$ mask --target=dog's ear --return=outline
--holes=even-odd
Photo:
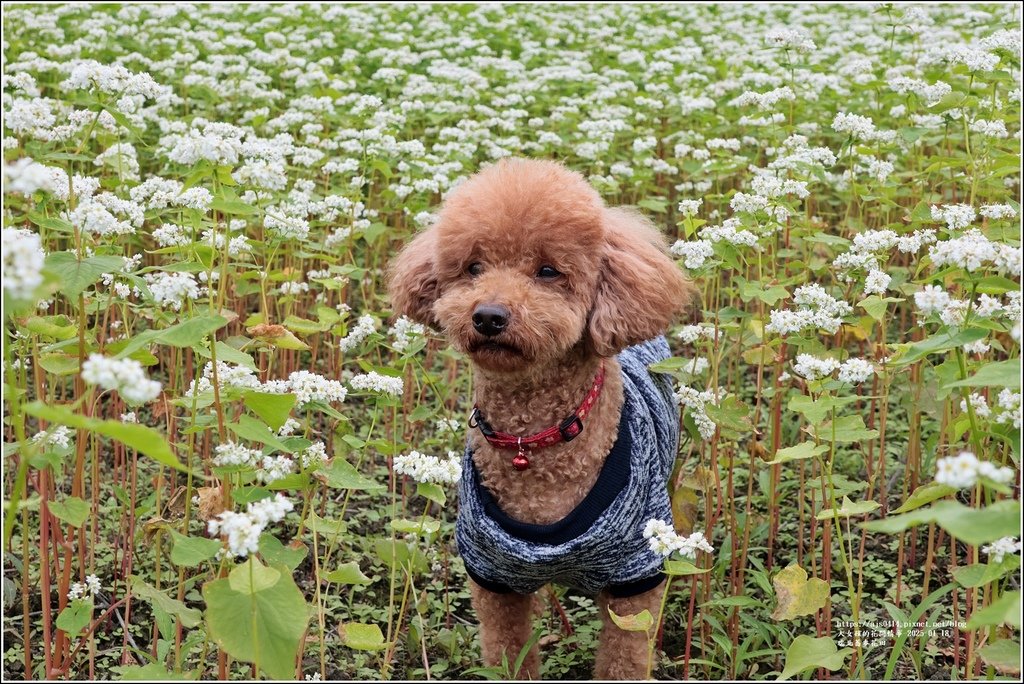
[[[595,352],[601,356],[612,356],[625,348],[664,333],[673,316],[686,308],[696,297],[696,290],[666,253],[665,241],[656,228],[639,213],[625,208],[614,208],[605,211],[606,239],[602,268],[588,325],[589,336]]]
[[[408,243],[392,263],[389,274],[389,293],[394,311],[399,315],[404,315],[417,322],[436,328],[439,327],[433,312],[433,305],[438,296],[438,278],[436,270],[436,228],[432,227],[421,233]]]

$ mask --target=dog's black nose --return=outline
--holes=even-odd
[[[507,326],[510,313],[506,307],[498,305],[487,304],[483,304],[476,307],[472,317],[474,327],[478,333],[489,337],[495,336],[502,332]]]

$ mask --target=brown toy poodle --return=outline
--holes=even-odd
[[[504,159],[474,176],[449,193],[435,225],[415,237],[393,263],[390,291],[395,311],[444,331],[453,346],[471,359],[474,373],[474,405],[460,488],[456,541],[471,579],[472,602],[480,618],[483,657],[488,666],[515,661],[532,635],[532,594],[550,581],[597,594],[604,625],[594,671],[598,679],[643,678],[648,658],[646,633],[620,630],[607,614],[630,615],[647,609],[656,616],[665,585],[661,557],[650,551],[642,529],[651,518],[672,521],[666,482],[677,451],[679,416],[668,377],[647,371],[648,365],[669,355],[663,334],[671,319],[693,300],[695,290],[665,253],[664,241],[655,228],[633,211],[607,207],[582,176],[551,160]],[[533,646],[518,676],[537,679],[541,661]]]

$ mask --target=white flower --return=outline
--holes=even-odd
[[[397,352],[403,352],[409,345],[414,338],[425,334],[426,330],[422,324],[416,323],[402,315],[388,330],[388,334],[393,336],[394,340],[392,346]]]
[[[32,444],[40,444],[44,447],[49,446],[55,446],[59,448],[65,449],[70,446],[70,438],[73,436],[74,432],[65,426],[57,426],[46,431],[36,434],[32,439]]]
[[[93,353],[83,364],[81,374],[84,381],[90,384],[98,385],[107,390],[116,390],[128,404],[142,404],[153,400],[160,394],[162,387],[161,383],[148,378],[141,364],[132,358],[119,360],[105,357],[100,354]]]
[[[347,390],[340,381],[331,380],[309,371],[293,371],[287,381],[288,391],[297,395],[297,403],[300,407],[312,402],[333,403],[343,402],[347,395]]]
[[[880,270],[875,269],[870,271],[865,281],[864,290],[865,294],[876,294],[883,295],[886,291],[891,280],[891,276]]]
[[[994,220],[1016,218],[1017,212],[1015,208],[1008,204],[994,204],[992,205],[984,205],[980,208],[979,212],[982,216]]]
[[[359,318],[355,327],[343,339],[339,341],[339,346],[343,352],[351,351],[360,345],[369,335],[373,333],[376,327],[376,322],[372,316],[365,314]]]
[[[449,451],[446,459],[442,459],[415,451],[411,451],[408,455],[400,455],[395,457],[393,462],[395,473],[407,475],[420,482],[443,484],[448,483],[453,484],[458,482],[462,474],[462,466],[458,455],[453,451]]]
[[[370,373],[357,375],[351,378],[349,382],[350,386],[356,390],[364,390],[397,396],[402,396],[404,389],[404,383],[401,377],[386,376],[374,371],[368,372]]]
[[[1022,396],[1020,392],[1015,392],[1007,388],[1001,390],[997,398],[997,405],[999,412],[994,420],[998,423],[1012,423],[1015,429],[1020,429],[1022,425]]]
[[[971,205],[963,204],[955,204],[957,205],[931,206],[931,216],[934,221],[946,221],[948,230],[953,231],[960,230],[970,225],[976,218],[976,213],[974,209]]]
[[[770,312],[770,321],[765,327],[765,332],[773,332],[783,336],[807,329],[821,329],[835,335],[842,324],[842,317],[852,313],[852,307],[846,302],[837,300],[827,293],[821,285],[813,283],[794,290],[794,301],[797,305],[797,310],[774,310]]]
[[[261,461],[259,461],[257,471],[257,476],[263,483],[268,484],[281,479],[290,474],[294,471],[294,461],[290,458],[283,455],[277,456],[263,456]]]
[[[942,287],[934,285],[927,285],[922,289],[914,294],[915,305],[922,315],[927,315],[931,313],[940,313],[948,306],[951,300],[950,296]]]
[[[819,358],[809,354],[799,354],[796,358],[793,368],[796,373],[807,380],[816,380],[830,375],[840,367],[840,363],[834,359],[830,358]]]
[[[699,391],[681,384],[674,394],[675,399],[677,403],[689,409],[688,413],[694,422],[700,436],[705,440],[711,439],[717,430],[717,426],[705,411],[707,404],[716,405],[725,391],[724,389]]]
[[[304,450],[299,455],[303,470],[323,464],[327,459],[327,453],[325,444],[320,441],[316,441]]]
[[[257,449],[251,449],[242,445],[231,441],[215,446],[215,455],[213,459],[214,465],[223,467],[226,466],[255,466],[262,456],[262,452]]]
[[[458,420],[441,418],[436,421],[435,427],[438,432],[446,432],[458,433],[461,428],[461,424]]]
[[[683,258],[685,267],[689,269],[697,269],[702,267],[707,259],[712,257],[714,254],[712,243],[706,240],[700,240],[689,242],[681,240],[673,244],[671,248],[671,253],[677,257]]]
[[[649,548],[654,552],[663,556],[669,556],[677,552],[684,557],[695,559],[698,551],[713,553],[714,549],[706,539],[703,533],[698,531],[686,537],[677,534],[671,524],[657,519],[649,519],[645,525],[643,532],[644,538],[648,540]]]
[[[860,358],[851,358],[841,364],[838,375],[838,380],[844,383],[856,385],[864,382],[871,378],[875,372],[874,366],[870,361]]]
[[[981,355],[989,351],[990,345],[983,340],[984,339],[973,342],[964,344],[963,349],[968,353]]]
[[[703,202],[703,199],[697,199],[695,200],[681,200],[678,205],[678,210],[682,216],[695,216],[699,210]]]
[[[158,272],[144,276],[155,302],[163,308],[171,308],[176,311],[180,311],[185,300],[196,300],[200,295],[200,289],[193,274],[184,272]]]
[[[853,138],[865,141],[870,141],[875,137],[876,133],[875,126],[871,118],[858,115],[840,112],[835,115],[832,125],[833,130],[840,133],[849,133]]]
[[[294,507],[293,503],[279,493],[273,497],[248,504],[246,513],[236,513],[232,511],[223,512],[208,522],[208,530],[211,535],[220,535],[226,537],[228,550],[232,555],[244,557],[258,551],[260,534],[271,523],[281,521]]]
[[[960,489],[970,488],[977,484],[979,476],[997,483],[1007,483],[1013,480],[1014,472],[1010,467],[1000,467],[988,462],[980,462],[972,452],[964,451],[954,457],[941,458],[937,463],[936,482]]]
[[[988,419],[991,415],[991,409],[988,405],[984,396],[978,393],[971,393],[967,399],[962,399],[960,403],[960,410],[966,413],[968,410],[968,400],[973,411],[976,416],[983,419]]]
[[[130,412],[122,413],[120,417],[121,422],[131,424],[138,424],[138,419],[134,411]]]
[[[1020,553],[1021,549],[1021,542],[1017,539],[1013,537],[1003,537],[988,545],[982,547],[982,552],[986,554],[989,558],[990,562],[998,564],[1002,562],[1005,556]]]
[[[46,255],[41,246],[41,240],[38,234],[26,229],[4,227],[2,231],[2,267],[4,292],[13,299],[25,301],[32,299],[36,290],[43,282],[42,271]]]
[[[285,422],[278,430],[277,435],[282,437],[291,435],[302,426],[299,421],[290,417],[285,420]]]

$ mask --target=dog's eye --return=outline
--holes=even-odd
[[[483,271],[483,264],[479,262],[473,262],[467,266],[466,271],[469,275],[474,276],[480,275]]]
[[[552,279],[556,278],[562,274],[555,268],[549,265],[542,265],[537,272],[537,278],[548,279]]]

